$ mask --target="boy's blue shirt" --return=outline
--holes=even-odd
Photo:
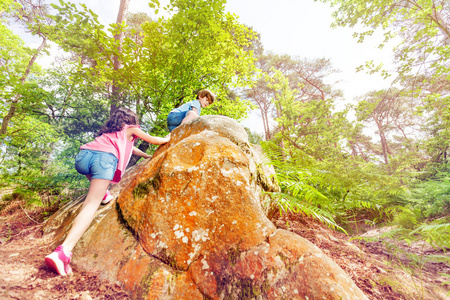
[[[197,111],[199,116],[201,112],[201,105],[199,101],[200,100],[194,100],[184,104],[179,107],[172,110],[171,112],[185,112],[193,109],[191,108],[194,107],[198,110]]]

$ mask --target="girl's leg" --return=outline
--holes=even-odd
[[[100,203],[104,204],[108,204],[113,198],[114,200],[114,198],[109,191],[109,186],[108,188],[103,198],[102,197],[102,202]],[[89,174],[85,175],[89,181],[91,181],[92,175],[93,174]]]
[[[100,203],[104,204],[108,204],[113,198],[114,200],[114,198],[109,191],[109,186],[108,188],[103,198],[102,197],[102,202]],[[92,175],[93,174],[89,174],[85,175],[89,181],[91,181]]]
[[[73,249],[75,245],[90,225],[101,202],[104,197],[116,170],[118,160],[113,154],[104,152],[88,150],[81,150],[75,160],[75,167],[80,174],[85,174],[90,181],[90,185],[88,193],[79,213],[75,219],[63,244],[58,246],[53,252],[45,257],[45,262],[48,268],[63,276],[70,274],[72,271],[70,264]],[[107,179],[92,179],[92,177],[109,178]]]
[[[101,179],[91,179],[89,190],[80,212],[75,219],[71,228],[65,240],[62,245],[64,249],[67,254],[71,252],[75,245],[90,225],[101,202],[110,184],[111,180]]]

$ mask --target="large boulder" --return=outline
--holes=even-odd
[[[278,191],[273,170],[262,162],[262,151],[249,144],[246,132],[239,124],[230,118],[218,116],[204,116],[173,130],[170,144],[159,148],[151,160],[145,160],[127,171],[122,181],[110,191],[116,198],[113,203],[100,208],[93,223],[74,249],[73,264],[77,269],[98,271],[104,279],[122,282],[136,299],[367,299],[341,268],[325,255],[320,249],[301,237],[284,230],[278,230],[265,215],[270,209],[267,200],[261,196],[261,191]],[[45,233],[55,241],[55,245],[62,241],[83,200],[81,198],[67,204],[47,222]]]

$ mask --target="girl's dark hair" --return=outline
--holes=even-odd
[[[104,133],[110,133],[120,131],[124,128],[125,125],[137,125],[139,124],[137,116],[134,112],[129,109],[123,107],[119,107],[121,108],[116,109],[107,122],[102,127],[98,133],[98,137]]]

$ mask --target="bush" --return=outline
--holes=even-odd
[[[401,208],[400,212],[394,215],[392,223],[402,228],[407,229],[413,230],[417,227],[419,223],[417,215],[414,212],[407,208]]]

